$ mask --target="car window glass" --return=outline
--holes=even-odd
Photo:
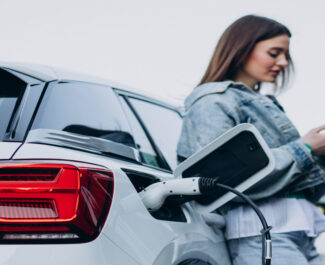
[[[0,96],[0,118],[1,122],[0,131],[0,139],[2,139],[4,135],[8,125],[13,112],[15,106],[17,101],[17,98],[1,98]]]
[[[41,104],[32,127],[32,129],[42,128],[60,130],[89,136],[98,137],[135,147],[134,139],[131,134],[125,117],[114,92],[109,87],[80,82],[74,82],[72,83],[59,83],[48,87]]]
[[[130,101],[135,109],[138,113],[146,126],[158,147],[161,151],[172,169],[176,169],[177,163],[176,147],[179,139],[181,128],[182,120],[179,114],[175,111],[171,109],[163,107],[162,106],[145,101],[133,98],[130,98]]]
[[[120,97],[120,99],[123,109],[124,110],[129,122],[132,132],[132,134],[135,140],[135,143],[137,147],[140,152],[140,155],[142,162],[148,165],[156,167],[159,167],[157,156],[150,143],[142,128],[137,119],[134,115],[133,113],[127,105],[123,97]]]
[[[2,140],[11,121],[13,117],[15,112],[18,108],[23,96],[26,87],[26,83],[25,83],[11,74],[6,71],[0,69],[0,122],[0,140]]]

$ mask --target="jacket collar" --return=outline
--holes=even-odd
[[[255,92],[242,83],[229,80],[225,81],[219,82],[212,82],[206,83],[195,88],[193,92],[185,99],[185,108],[188,109],[197,101],[201,98],[205,96],[210,94],[223,93],[230,87],[236,88],[250,92],[255,94],[257,92]]]

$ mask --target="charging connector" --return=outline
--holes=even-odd
[[[168,196],[175,195],[198,195],[211,194],[214,190],[218,188],[222,188],[234,193],[248,203],[254,210],[258,216],[264,228],[261,230],[262,238],[262,265],[271,265],[271,260],[272,246],[270,233],[271,227],[267,223],[263,215],[256,204],[247,196],[240,192],[226,185],[220,184],[216,179],[210,178],[194,177],[196,178],[191,178],[175,179],[152,184],[148,187],[140,192],[139,194],[142,200],[146,207],[150,211],[155,211],[159,210],[165,201]]]
[[[175,195],[200,195],[201,193],[199,187],[199,179],[201,178],[195,177],[197,178],[176,179],[155,183],[146,188],[139,193],[140,196],[147,209],[150,211],[155,211],[159,210],[165,201],[168,196]]]

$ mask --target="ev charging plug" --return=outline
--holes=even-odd
[[[190,178],[176,179],[155,183],[146,188],[139,193],[141,199],[146,207],[150,211],[155,211],[159,210],[165,201],[168,196],[175,195],[200,195],[201,193],[199,187],[199,176],[194,178]]]
[[[262,224],[263,228],[261,231],[262,237],[262,265],[271,265],[272,247],[270,231],[272,227],[268,226],[268,225],[263,215],[256,205],[249,197],[238,191],[224,184],[218,183],[217,179],[208,178],[200,177],[195,177],[193,178],[188,178],[176,179],[155,183],[142,190],[139,194],[144,204],[149,211],[155,211],[159,210],[165,201],[168,196],[175,195],[195,195],[208,194],[212,192],[217,188],[222,188],[226,190],[234,193],[238,196],[245,200],[254,210],[258,216]]]

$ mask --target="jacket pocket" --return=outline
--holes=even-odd
[[[268,119],[269,126],[269,131],[273,134],[276,132],[271,132],[277,130],[279,134],[278,137],[284,138],[282,139],[285,140],[280,142],[289,142],[294,140],[300,137],[299,133],[293,124],[284,112],[281,110],[273,102],[264,100],[263,99],[262,103],[266,111],[267,115],[265,118]],[[272,136],[276,138],[276,135]]]

